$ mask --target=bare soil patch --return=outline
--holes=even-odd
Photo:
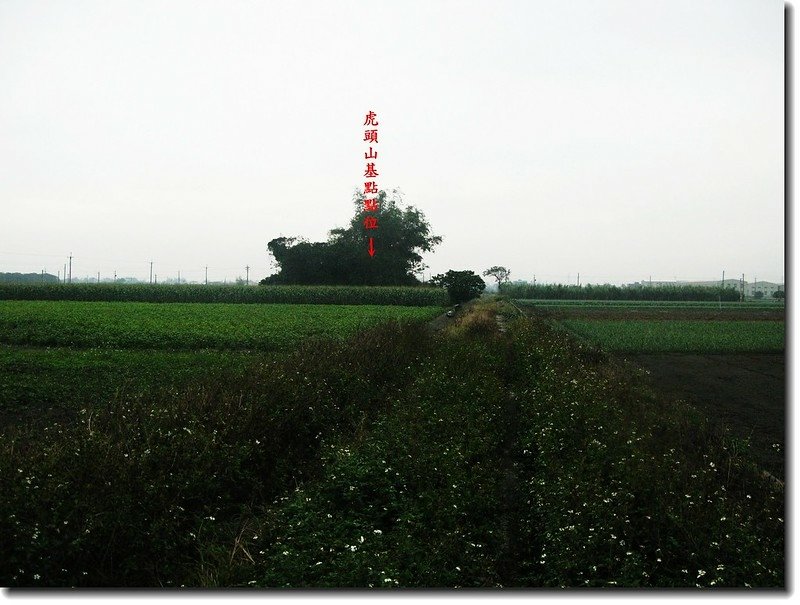
[[[723,354],[672,354],[626,354],[622,357],[648,371],[652,387],[662,394],[684,400],[705,412],[710,419],[717,421],[729,428],[731,434],[741,439],[749,439],[752,457],[763,469],[784,481],[785,469],[785,402],[785,355],[781,353]]]

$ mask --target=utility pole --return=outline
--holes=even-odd
[[[533,285],[535,288],[536,284],[536,277],[534,273],[533,278]]]
[[[100,273],[98,270],[97,277],[97,284],[101,283],[100,282]]]
[[[181,281],[180,274],[180,270],[178,270],[178,285],[180,285]]]
[[[721,286],[724,290],[725,284],[725,272],[723,269],[722,276],[722,282]]]
[[[69,260],[69,282],[71,285],[71,273],[72,257],[73,259],[72,253],[70,253]]]
[[[248,264],[246,267],[246,285],[249,285],[249,270],[250,268]]]
[[[577,284],[580,288],[580,274],[578,271],[577,278]]]
[[[115,269],[114,274],[114,283],[116,283],[117,279],[117,273]]]
[[[746,275],[742,274],[741,287],[741,300],[744,301],[744,292],[745,280],[745,276]]]
[[[154,283],[153,282],[153,261],[150,261],[150,284]]]
[[[208,266],[205,266],[205,285],[208,285]]]

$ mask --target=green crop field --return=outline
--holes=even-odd
[[[785,344],[784,334],[785,330],[784,323],[776,321],[736,321],[648,320],[627,321],[623,320],[595,320],[567,319],[560,322],[576,334],[610,351],[636,353],[653,352],[695,352],[718,353],[759,352],[779,352],[784,350]]]
[[[0,343],[20,345],[86,347],[176,349],[195,349],[214,348],[275,350],[285,348],[309,337],[345,337],[384,321],[430,319],[442,311],[437,307],[416,307],[361,305],[251,305],[171,303],[167,304],[118,302],[36,301],[0,301]]]
[[[37,422],[54,416],[69,416],[82,406],[101,404],[122,397],[148,392],[153,393],[183,387],[200,382],[238,382],[256,362],[256,356],[246,352],[208,350],[204,351],[184,351],[92,349],[76,349],[65,347],[32,347],[0,345],[0,427],[19,422]]]
[[[442,306],[447,304],[448,298],[444,288],[392,286],[245,286],[208,285],[108,284],[18,284],[0,283],[0,300],[53,300],[139,302],[252,303],[381,305],[424,306]]]

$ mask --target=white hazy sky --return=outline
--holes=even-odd
[[[715,279],[721,275],[780,281],[784,273],[784,163],[783,3],[776,0],[590,0],[340,2],[66,1],[2,1],[0,8],[0,271],[58,271],[73,252],[73,276],[147,276],[151,258],[160,279],[176,275],[199,281],[207,264],[211,280],[241,276],[247,263],[255,280],[270,273],[265,244],[281,234],[323,240],[331,227],[344,226],[352,214],[351,196],[364,180],[363,115],[373,109],[379,116],[379,187],[402,189],[405,201],[420,208],[444,241],[426,260],[432,273],[506,265],[514,278],[547,281],[624,282],[646,279]]]

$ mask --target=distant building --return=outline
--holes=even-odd
[[[772,298],[774,293],[777,291],[784,291],[784,285],[765,281],[759,281],[751,284],[745,283],[745,297],[754,297],[756,292],[763,292],[765,298]]]

